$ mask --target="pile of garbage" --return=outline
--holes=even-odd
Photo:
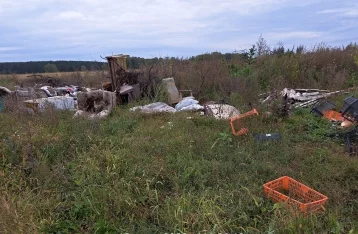
[[[165,112],[172,113],[184,111],[200,111],[202,115],[212,116],[218,119],[227,119],[241,113],[234,107],[226,104],[211,102],[200,104],[199,105],[199,101],[194,98],[192,90],[180,90],[176,87],[174,78],[173,77],[169,78],[162,79],[162,86],[168,95],[167,103],[161,102],[157,102],[153,103],[143,106],[137,106],[130,109],[130,111],[139,111],[145,113],[156,113]],[[183,97],[183,92],[191,94],[187,97]]]
[[[85,116],[89,118],[102,118],[108,116],[112,110],[116,105],[116,93],[102,90],[98,90],[71,85],[66,85],[57,87],[47,86],[39,86],[29,87],[23,88],[16,85],[14,92],[8,89],[0,86],[0,111],[4,110],[4,98],[6,97],[18,103],[23,103],[26,110],[30,113],[35,113],[44,111],[47,107],[52,107],[58,110],[71,110],[76,111],[75,116]]]
[[[165,103],[161,102],[157,102],[153,103],[143,106],[139,106],[131,108],[130,111],[139,111],[145,113],[157,113],[164,112],[173,113],[183,111],[203,111],[205,106],[201,106],[197,100],[196,101],[194,97],[190,96],[191,97],[186,97],[177,104],[176,103],[175,108]]]
[[[344,92],[343,90],[338,91],[334,91],[332,92],[328,90],[310,89],[296,89],[284,88],[280,93],[276,92],[276,91],[259,95],[261,104],[269,103],[276,100],[280,98],[286,100],[293,108],[306,107],[312,106],[321,100],[332,96]]]

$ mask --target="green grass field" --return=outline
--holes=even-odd
[[[249,136],[236,137],[232,135],[227,121],[220,121],[192,113],[162,114],[147,115],[129,112],[126,107],[118,107],[107,119],[94,121],[83,119],[73,119],[70,112],[51,111],[33,116],[27,116],[22,113],[8,112],[0,114],[0,189],[0,233],[222,233],[358,233],[358,156],[349,156],[343,142],[326,137],[333,131],[330,122],[311,115],[308,110],[295,111],[288,119],[283,120],[259,116],[246,123],[250,132]],[[293,213],[281,205],[276,205],[264,197],[262,184],[285,174],[328,196],[325,212],[305,216]],[[254,133],[282,133],[282,140],[275,142],[256,143],[252,138]]]

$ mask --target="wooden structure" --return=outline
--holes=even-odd
[[[120,55],[107,56],[106,58],[108,62],[110,74],[112,85],[112,90],[113,92],[117,90],[121,86],[120,81],[121,80],[117,79],[118,75],[122,73],[127,71],[127,66],[126,59],[128,56],[129,55],[118,54]]]

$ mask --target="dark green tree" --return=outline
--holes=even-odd
[[[54,64],[49,63],[44,66],[44,70],[46,73],[50,73],[59,72],[59,71],[56,65]]]

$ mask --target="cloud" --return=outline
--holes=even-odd
[[[317,38],[321,37],[322,33],[321,32],[307,31],[289,31],[287,32],[270,32],[267,34],[266,34],[270,39],[275,40],[283,40],[292,38],[297,39],[310,39]]]
[[[2,36],[0,47],[22,47],[21,53],[27,56],[19,59],[40,59],[47,56],[47,52],[51,51],[66,58],[75,59],[92,54],[97,56],[109,53],[127,53],[136,56],[143,56],[147,57],[158,52],[169,51],[174,56],[181,56],[192,55],[196,53],[218,50],[225,52],[248,47],[255,43],[261,33],[266,39],[273,42],[287,40],[287,44],[300,39],[305,41],[314,40],[322,41],[330,36],[326,29],[322,29],[322,24],[332,26],[332,21],[323,22],[322,15],[335,14],[346,14],[348,18],[353,18],[354,10],[342,4],[342,8],[352,10],[328,13],[330,9],[334,9],[335,0],[307,0],[303,1],[291,0],[137,0],[128,1],[108,0],[16,0],[0,0],[0,29]],[[301,20],[306,20],[306,16],[312,17],[309,23],[303,24]],[[351,29],[356,29],[355,23],[350,21]],[[318,11],[322,12],[317,16]]]
[[[353,5],[355,6],[341,8],[329,9],[319,11],[318,14],[329,14],[343,17],[358,18],[358,3],[357,5]]]
[[[18,47],[0,47],[0,50],[1,52],[8,51],[20,50],[22,48]]]

